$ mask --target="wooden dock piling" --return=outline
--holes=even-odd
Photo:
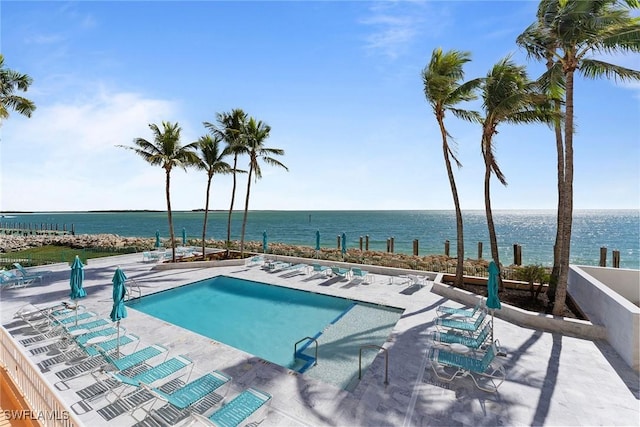
[[[602,267],[606,267],[607,261],[607,248],[605,247],[601,247],[600,250],[599,266]]]
[[[618,250],[613,250],[612,253],[612,263],[614,268],[620,268],[620,251]]]

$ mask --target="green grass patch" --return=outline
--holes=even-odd
[[[72,263],[76,255],[80,257],[81,261],[86,264],[88,259],[105,257],[136,252],[136,248],[89,248],[77,249],[69,247],[50,245],[26,249],[19,251],[4,253],[0,253],[0,266],[6,266],[11,267],[13,263],[18,262],[25,267],[57,263]]]

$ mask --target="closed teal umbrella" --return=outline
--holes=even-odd
[[[182,230],[182,245],[185,246],[186,246],[187,238],[186,234],[186,230],[184,227]]]
[[[127,317],[127,312],[124,304],[126,295],[126,288],[125,284],[126,280],[126,276],[119,266],[116,270],[112,280],[113,286],[113,305],[110,317],[113,322],[117,322],[116,326],[117,332],[117,351],[119,355],[119,328],[120,320]]]
[[[494,313],[496,309],[501,309],[501,305],[498,294],[498,281],[499,269],[493,260],[488,265],[489,275],[487,285],[487,292],[488,290],[486,305],[491,311],[492,316],[491,339],[492,343],[494,340],[493,331],[494,317]]]
[[[77,326],[77,311],[78,305],[77,300],[81,299],[86,297],[86,292],[83,288],[82,284],[84,279],[84,266],[77,255],[76,256],[71,266],[70,283],[71,292],[69,298],[74,301],[75,305],[75,310],[76,314],[75,323]]]
[[[263,249],[263,253],[267,253],[268,249],[268,246],[267,233],[265,230],[263,233],[263,244],[262,242]]]
[[[156,240],[155,241],[155,248],[159,248],[161,244],[160,241],[160,235],[159,231],[156,231],[155,236]]]
[[[342,235],[342,239],[341,250],[343,257],[343,259],[345,255],[347,250],[346,245],[346,235],[343,231]]]

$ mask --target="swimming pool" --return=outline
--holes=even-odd
[[[346,299],[224,276],[209,279],[143,297],[130,304],[130,307],[290,369],[304,372],[308,369],[310,375],[345,388],[357,373],[359,345],[371,344],[382,345],[400,316],[401,310],[375,306]],[[305,337],[312,337],[318,340],[322,369],[311,368],[308,359],[293,358],[294,344]],[[305,349],[309,341],[298,344],[298,349],[302,349],[305,355],[314,356],[314,345]],[[341,364],[350,359],[349,368],[330,366],[332,360]],[[368,367],[375,355],[369,355],[363,359],[363,367]],[[329,377],[321,372],[325,370],[331,371]]]

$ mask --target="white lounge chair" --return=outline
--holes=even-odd
[[[362,279],[362,281],[366,283],[370,283],[374,281],[373,276],[373,275],[369,273],[369,272],[356,267],[352,267],[354,268],[351,268],[351,273],[354,278],[358,278]],[[371,280],[371,282],[368,281]]]

